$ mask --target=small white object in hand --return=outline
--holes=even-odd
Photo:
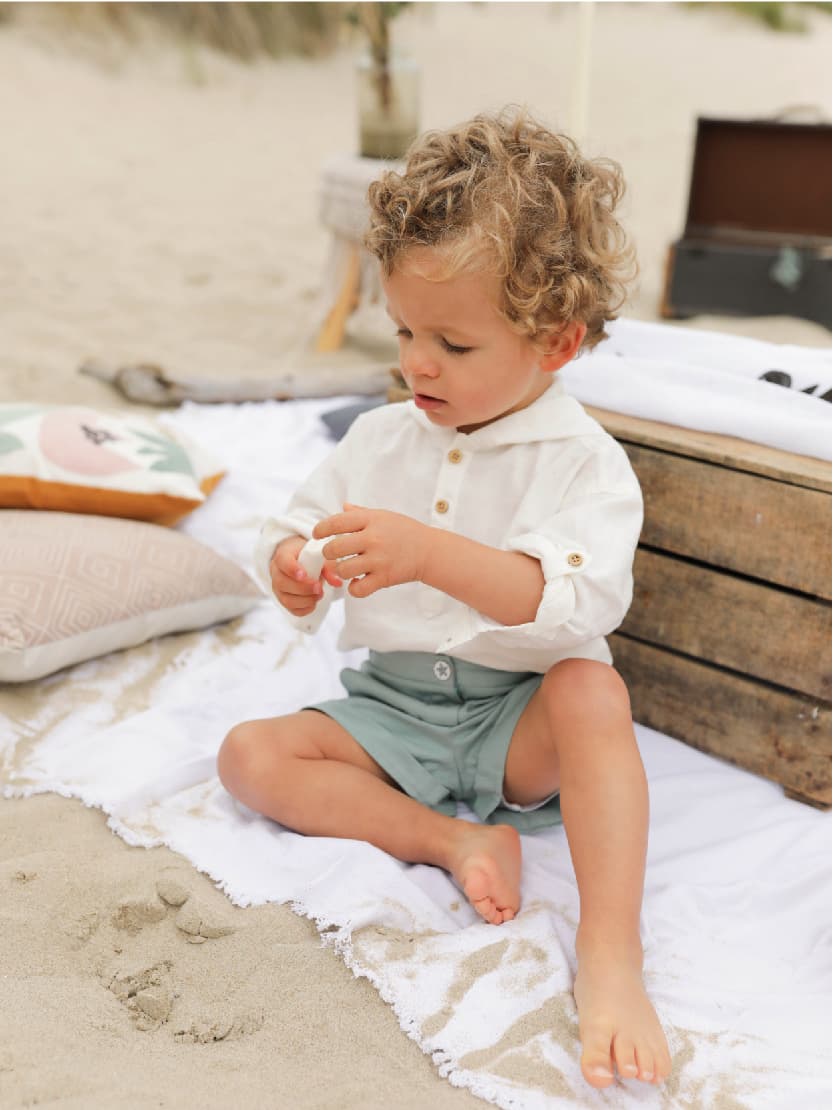
[[[323,553],[323,547],[329,542],[330,536],[320,540],[312,539],[308,540],[298,555],[298,562],[305,571],[310,579],[317,580],[320,576],[325,560]]]
[[[331,537],[327,537],[321,540],[313,539],[308,540],[298,555],[298,563],[305,571],[311,580],[318,580],[322,571],[325,560],[322,550]],[[311,634],[317,631],[326,614],[328,607],[322,603],[323,597],[316,606],[315,611],[298,620],[304,631]],[[330,585],[324,582],[323,587],[325,591],[331,589]]]

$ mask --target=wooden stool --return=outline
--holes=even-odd
[[[344,341],[346,324],[351,314],[361,307],[381,303],[382,297],[377,260],[364,249],[362,241],[368,222],[367,190],[371,182],[377,179],[385,169],[402,169],[401,163],[360,157],[356,155],[341,155],[328,162],[322,171],[320,193],[320,219],[333,235],[327,262],[324,283],[324,310],[316,333],[315,352],[326,353],[339,349]]]

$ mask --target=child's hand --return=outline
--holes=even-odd
[[[343,512],[319,522],[313,530],[313,538],[337,537],[324,546],[322,553],[332,565],[330,569],[343,579],[352,579],[348,588],[351,595],[358,598],[367,597],[381,589],[408,582],[421,580],[427,556],[430,528],[408,516],[385,510],[369,509],[345,503]]]
[[[323,580],[336,587],[343,585],[341,580],[333,570],[325,565],[319,579],[310,579],[298,562],[298,554],[307,542],[302,536],[291,536],[284,540],[277,546],[270,563],[270,572],[273,591],[281,605],[295,616],[305,616],[312,613],[323,594]]]

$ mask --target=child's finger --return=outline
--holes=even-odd
[[[284,608],[294,616],[305,616],[313,612],[316,606],[316,602],[308,602],[304,604],[290,603],[282,601]]]
[[[321,581],[316,580],[303,584],[304,588],[298,591],[288,591],[294,596],[307,598],[314,597],[319,597],[323,596],[323,587]]]
[[[322,551],[325,560],[332,563],[361,553],[367,542],[359,533],[342,533],[327,542]]]
[[[312,536],[316,539],[323,539],[341,533],[346,533],[358,531],[366,525],[366,519],[364,511],[359,509],[351,509],[351,510],[336,514],[317,523],[313,529]]]
[[[300,581],[305,575],[295,555],[289,553],[287,550],[279,550],[270,567],[273,573],[278,573],[284,575],[289,578],[298,578]],[[299,570],[303,572],[299,575]]]
[[[325,564],[324,568],[322,572],[322,576],[326,582],[332,586],[337,588],[343,585],[343,580],[339,576],[335,570]]]
[[[352,596],[358,598],[364,598],[369,596],[376,592],[379,587],[374,574],[370,573],[366,573],[361,577],[354,578],[349,584],[348,589]]]
[[[286,575],[273,576],[273,587],[275,592],[297,597],[308,597],[321,591],[320,581],[307,578],[302,582]]]
[[[292,609],[309,605],[314,606],[323,595],[323,588],[321,584],[316,582],[312,584],[311,588],[302,594],[291,590],[280,590],[275,594],[285,607]]]
[[[357,577],[368,573],[372,566],[372,560],[366,556],[358,555],[343,559],[338,562],[339,574],[343,580],[354,579]]]

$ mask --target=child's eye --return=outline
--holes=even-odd
[[[450,343],[446,339],[441,340],[444,349],[450,353],[461,355],[467,353],[473,349],[470,347],[456,346]]]
[[[462,355],[472,350],[474,348],[454,345],[441,337],[440,342],[444,350],[455,355]],[[395,334],[401,339],[412,339],[412,334],[408,329],[404,328],[399,328]]]

